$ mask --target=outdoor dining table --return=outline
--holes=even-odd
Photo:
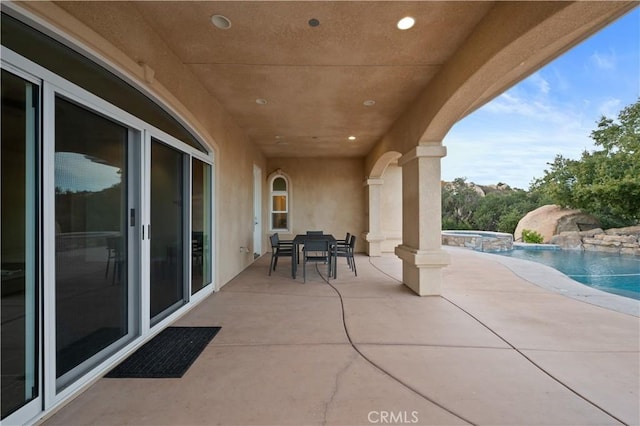
[[[328,241],[330,246],[334,248],[337,243],[336,239],[333,235],[329,234],[324,234],[320,235],[316,234],[297,234],[293,240],[293,244],[292,263],[291,261],[292,269],[292,278],[295,279],[297,271],[298,259],[299,247],[309,241]],[[335,261],[335,258],[332,260]]]

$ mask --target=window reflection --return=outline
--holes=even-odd
[[[1,184],[0,190],[2,210],[1,219],[1,323],[0,334],[1,352],[0,357],[1,385],[0,418],[4,418],[39,395],[38,376],[38,331],[37,270],[36,228],[37,218],[37,174],[36,159],[39,99],[38,87],[2,69],[1,144],[0,160]]]
[[[287,189],[285,178],[279,177],[273,180],[273,191],[286,191]]]
[[[61,98],[56,98],[55,117],[55,190],[56,256],[56,374],[59,388],[63,387],[85,371],[71,371],[128,333],[127,297],[128,293],[126,237],[127,188],[126,161],[128,129],[94,113]]]
[[[210,185],[211,179],[211,166],[193,158],[192,165],[192,279],[192,294],[203,288],[211,283],[211,197],[211,189]]]
[[[276,211],[286,211],[286,196],[282,195],[278,196],[279,195],[275,195],[274,197],[273,195],[273,210]]]
[[[285,213],[273,213],[272,216],[272,228],[275,229],[287,229],[287,214]]]
[[[151,317],[155,323],[179,307],[184,301],[184,247],[183,164],[184,158],[182,153],[156,140],[152,140],[151,155],[151,225],[150,246],[151,252],[150,289],[150,305]]]

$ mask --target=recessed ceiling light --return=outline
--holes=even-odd
[[[350,136],[347,138],[351,141],[356,140],[356,137],[354,136]]]
[[[368,106],[373,106],[376,102],[373,100],[365,100],[363,103],[363,105]]]
[[[211,16],[211,21],[217,28],[222,29],[229,29],[231,26],[231,21],[226,17],[222,15],[215,15]]]
[[[258,98],[255,102],[260,105],[264,105],[268,103],[266,99]]]
[[[399,20],[397,24],[397,28],[401,30],[405,30],[409,29],[413,27],[415,23],[415,19],[409,16],[408,16]]]

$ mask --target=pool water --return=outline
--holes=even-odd
[[[597,252],[564,250],[537,250],[515,249],[505,252],[498,252],[494,254],[538,262],[557,269],[574,280],[600,290],[634,299],[640,300],[640,257]]]

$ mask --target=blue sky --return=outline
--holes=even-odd
[[[579,159],[583,151],[596,149],[590,136],[602,115],[615,119],[621,109],[637,101],[640,96],[640,8],[636,8],[524,80],[455,125],[442,142],[449,152],[442,162],[442,179],[449,181],[462,176],[469,182],[486,185],[502,182],[518,188],[528,189],[533,179],[541,177],[558,153],[568,158]]]

